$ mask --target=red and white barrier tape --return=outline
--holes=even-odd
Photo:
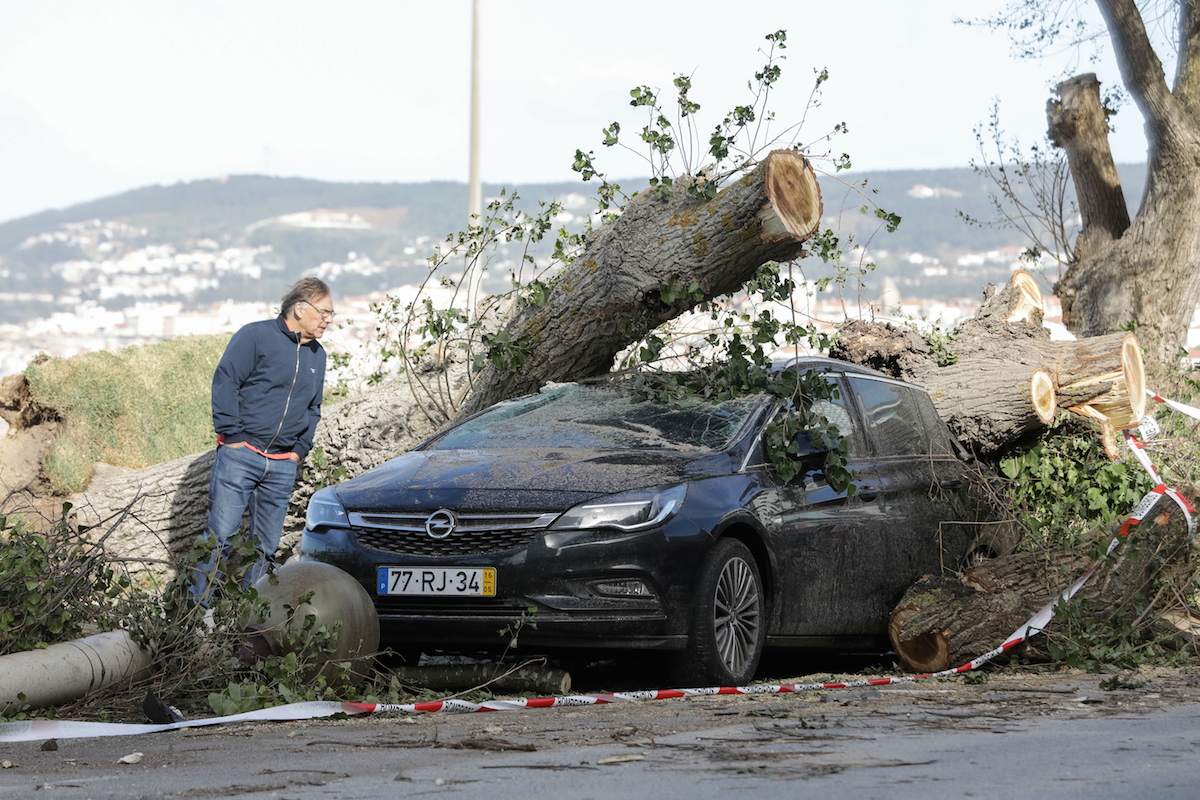
[[[74,738],[131,735],[246,721],[291,721],[334,716],[339,713],[352,714],[365,713],[359,704],[332,702],[306,702],[282,705],[234,715],[161,724],[105,723],[58,720],[27,720],[0,724],[0,742],[13,742],[55,738]]]
[[[1149,389],[1145,389],[1147,396],[1159,403],[1165,405],[1174,410],[1200,420],[1200,409],[1162,397]]]
[[[1194,509],[1188,501],[1179,494],[1177,490],[1164,484],[1160,475],[1145,450],[1144,441],[1151,441],[1159,436],[1161,431],[1157,422],[1153,416],[1147,415],[1139,428],[1142,437],[1135,436],[1129,431],[1124,432],[1125,440],[1139,462],[1156,483],[1155,491],[1168,496],[1184,511],[1190,532],[1195,528],[1192,516]],[[1150,389],[1145,389],[1147,396],[1159,403],[1165,405],[1171,409],[1200,420],[1200,409],[1162,397]],[[1121,535],[1127,535],[1129,528],[1136,524],[1141,518],[1137,517],[1136,522],[1133,517],[1122,526]]]
[[[1163,483],[1139,439],[1127,433],[1126,440],[1141,464],[1156,482],[1156,486],[1140,501],[1102,555],[1075,581],[1016,630],[998,647],[959,667],[920,675],[865,679],[859,681],[654,690],[485,701],[476,703],[455,699],[406,704],[331,702],[309,702],[288,704],[234,715],[162,724],[101,723],[58,720],[34,720],[0,723],[0,742],[34,741],[44,739],[133,735],[244,721],[292,721],[346,715],[394,712],[404,713],[483,712],[613,704],[619,702],[724,695],[784,694],[813,691],[889,685],[949,676],[974,670],[1042,631],[1052,619],[1057,603],[1069,600],[1082,588],[1116,547],[1142,520],[1163,494],[1167,495],[1183,510],[1190,532],[1194,530],[1193,508],[1183,496]],[[1147,391],[1156,400],[1200,420],[1200,410],[1164,399]]]

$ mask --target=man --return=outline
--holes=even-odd
[[[335,316],[329,287],[317,278],[303,278],[282,299],[279,317],[248,324],[234,334],[217,366],[212,383],[212,414],[218,445],[210,479],[207,533],[214,535],[217,543],[211,555],[196,567],[191,586],[192,595],[201,606],[209,607],[213,586],[221,580],[221,571],[233,548],[232,539],[249,507],[250,535],[258,556],[241,581],[243,588],[253,585],[265,572],[278,547],[298,467],[311,448],[322,400],[326,355],[318,341]]]

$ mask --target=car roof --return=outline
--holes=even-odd
[[[775,362],[774,367],[781,370],[785,369],[831,371],[844,373],[861,374],[896,380],[894,377],[880,371],[854,363],[829,357],[805,355]]]

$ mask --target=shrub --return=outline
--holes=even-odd
[[[1066,421],[1053,427],[1029,450],[1000,462],[1000,472],[1011,481],[1008,494],[1018,520],[1030,534],[1027,545],[1049,547],[1070,547],[1095,526],[1112,522],[1130,513],[1153,484],[1148,475],[1133,458],[1115,462],[1109,460],[1095,433],[1085,426]]]
[[[22,517],[0,515],[0,655],[37,648],[82,635],[86,626],[103,624],[110,614],[110,599],[125,583],[117,578],[105,560],[102,548],[87,537],[85,533],[60,520],[43,533],[30,528]]]

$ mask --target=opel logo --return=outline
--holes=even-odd
[[[440,509],[429,516],[425,523],[426,533],[432,538],[440,540],[448,537],[456,528],[458,521],[454,513],[446,509]]]

